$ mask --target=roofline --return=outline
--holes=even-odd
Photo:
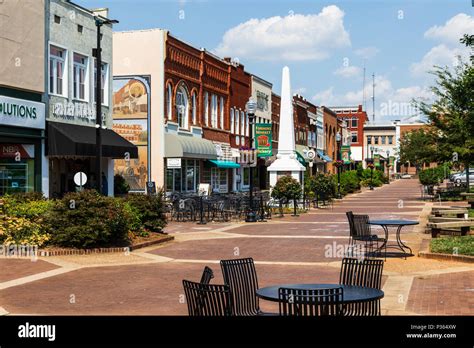
[[[259,82],[263,84],[265,84],[272,89],[273,85],[272,83],[258,76],[251,73],[250,72],[251,77],[256,79]]]

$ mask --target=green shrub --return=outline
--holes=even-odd
[[[334,196],[336,188],[333,180],[331,175],[326,175],[318,172],[315,176],[310,177],[306,177],[305,182],[305,191],[312,197],[316,197],[314,196],[329,198]]]
[[[126,181],[124,177],[118,174],[117,173],[114,177],[114,194],[117,195],[126,194],[129,192],[130,188],[129,184]]]
[[[163,193],[160,192],[156,195],[129,194],[124,200],[134,211],[138,216],[143,227],[148,230],[154,232],[161,232],[167,223],[166,218],[164,214]]]
[[[385,183],[388,183],[388,178],[382,171],[375,169],[373,170],[373,174],[371,173],[371,169],[367,168],[360,172],[360,185],[364,187],[366,187],[370,186],[372,180],[372,186],[377,187],[381,186]],[[371,178],[372,174],[373,176],[371,181]]]
[[[46,224],[50,230],[51,238],[51,243],[60,246],[82,248],[87,248],[107,246],[118,246],[128,244],[128,235],[130,223],[130,216],[128,215],[122,200],[116,198],[101,196],[94,190],[86,190],[81,192],[68,193],[62,199],[57,201],[50,213],[46,217]]]
[[[360,190],[360,179],[355,170],[351,170],[349,171],[345,171],[340,173],[341,193],[342,194],[344,195],[350,193]],[[335,178],[337,182],[337,174]]]
[[[275,185],[272,190],[271,194],[273,198],[278,199],[284,199],[287,201],[293,200],[296,197],[300,197],[302,193],[302,188],[299,181],[288,175],[280,178]]]
[[[41,225],[28,219],[23,217],[5,216],[0,222],[0,244],[4,244],[8,245],[12,244],[21,245],[32,245],[40,247],[47,243],[51,236],[45,232]]]
[[[27,219],[36,220],[41,219],[51,209],[54,204],[54,201],[42,200],[18,201],[7,198],[4,201],[4,213],[9,216],[20,217],[29,218]]]
[[[436,185],[442,182],[443,182],[445,175],[445,167],[443,166],[437,166],[439,167],[425,169],[419,172],[419,180],[422,185]],[[450,171],[446,169],[448,173]]]

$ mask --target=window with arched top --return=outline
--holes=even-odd
[[[192,122],[195,126],[197,123],[197,100],[196,93],[195,91],[192,95]]]
[[[234,119],[234,110],[232,107],[230,110],[230,131],[232,135],[234,132],[235,125],[234,122],[235,122]]]
[[[168,84],[166,90],[166,116],[168,120],[171,120],[172,118],[172,89],[171,84]]]
[[[177,121],[179,125],[180,128],[188,128],[189,103],[189,99],[187,90],[186,89],[183,85],[180,85],[176,93],[176,109]]]

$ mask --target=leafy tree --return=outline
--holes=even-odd
[[[295,197],[299,198],[302,193],[302,188],[299,181],[288,175],[280,178],[275,185],[272,190],[271,194],[273,198],[280,199],[284,199],[287,201],[292,201]]]
[[[460,62],[457,66],[452,69],[437,66],[432,73],[436,78],[436,85],[430,88],[435,98],[434,102],[431,104],[421,101],[417,102],[418,106],[422,113],[426,115],[428,119],[428,123],[432,126],[431,134],[437,150],[436,154],[441,161],[457,161],[463,164],[468,169],[470,164],[474,162],[474,68],[473,63]],[[472,36],[466,36],[462,39],[468,44],[472,46]],[[468,185],[467,186],[469,191],[469,180],[468,173],[466,173]]]
[[[405,133],[401,139],[400,138],[399,152],[401,163],[411,162],[418,170],[424,163],[437,162],[436,147],[432,136],[428,130],[424,129],[420,129]]]

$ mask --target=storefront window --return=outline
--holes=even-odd
[[[167,169],[166,182],[167,191],[184,192],[197,192],[198,187],[200,182],[199,161],[197,160],[182,160],[182,168],[171,169]]]
[[[0,144],[0,196],[7,194],[26,192],[32,192],[34,189],[34,145],[24,144]]]

